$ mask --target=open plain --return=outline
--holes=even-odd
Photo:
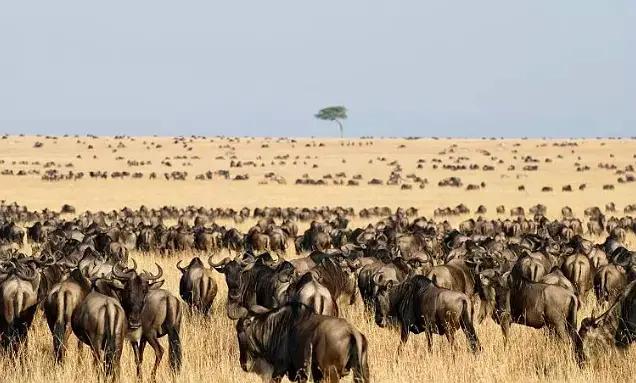
[[[75,209],[64,215],[69,219],[88,210],[92,212],[172,206],[185,209],[189,206],[230,209],[276,207],[318,208],[322,206],[352,208],[355,213],[347,227],[355,228],[379,221],[383,216],[360,216],[360,210],[378,207],[417,209],[417,216],[446,220],[455,226],[467,219],[482,216],[489,219],[510,218],[510,209],[521,206],[531,218],[530,207],[545,204],[548,219],[561,219],[561,208],[568,205],[582,221],[586,207],[598,206],[609,216],[635,215],[629,205],[636,203],[636,140],[632,139],[363,139],[325,139],[154,137],[40,137],[11,135],[0,138],[0,200],[25,206],[32,210],[60,210],[65,203]],[[341,314],[368,337],[371,378],[375,382],[629,382],[636,376],[635,349],[622,354],[611,350],[580,370],[569,345],[549,337],[546,332],[513,324],[509,344],[504,348],[500,327],[490,319],[475,326],[484,350],[474,356],[466,350],[464,334],[458,335],[458,343],[453,349],[443,337],[435,336],[432,353],[427,350],[425,336],[411,336],[403,352],[398,356],[399,330],[377,327],[372,314],[366,313],[360,300],[354,306],[340,305]],[[165,357],[156,377],[158,382],[257,382],[259,377],[241,371],[234,324],[225,314],[227,290],[222,273],[215,274],[220,289],[209,317],[185,313],[181,330],[184,358],[180,375],[171,376]],[[78,354],[73,336],[65,362],[57,367],[52,356],[51,335],[40,310],[29,333],[27,346],[17,359],[0,356],[0,381],[9,383],[97,381],[88,349]],[[197,255],[206,258],[211,254],[189,250],[170,254],[131,252],[141,269],[153,269],[155,261],[164,268],[165,288],[178,295],[180,273],[174,264]],[[135,382],[135,364],[130,346],[126,343],[122,359],[121,382]],[[257,222],[253,217],[242,220],[220,218],[215,222],[245,232]],[[579,321],[590,313],[596,301],[592,293],[586,297],[578,316]],[[145,376],[149,374],[155,354],[147,347],[144,363]],[[629,232],[626,241],[632,251],[636,245],[633,233]],[[585,237],[599,243],[604,241],[606,234]],[[309,220],[297,222],[301,233],[309,227]],[[297,257],[292,246],[287,249],[286,258]],[[215,259],[228,256],[226,248]],[[29,244],[22,249],[30,255]],[[476,213],[481,204],[486,211]]]

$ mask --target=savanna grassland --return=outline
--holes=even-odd
[[[487,218],[508,217],[511,207],[545,204],[549,218],[560,218],[560,208],[568,204],[582,220],[585,207],[615,203],[619,215],[626,206],[636,202],[634,183],[625,180],[636,164],[636,140],[539,140],[359,139],[345,140],[329,139],[219,138],[179,139],[155,137],[120,138],[64,137],[57,138],[8,136],[0,141],[0,199],[25,205],[32,209],[59,209],[64,203],[74,206],[77,212],[120,209],[124,207],[198,206],[231,208],[277,206],[344,206],[358,210],[375,206],[417,208],[420,215],[432,217],[434,209],[465,204],[472,213],[442,218],[456,224],[472,216],[479,205],[487,207]],[[513,324],[509,346],[505,349],[500,329],[491,319],[476,327],[484,351],[475,356],[468,352],[463,334],[453,350],[444,337],[435,337],[433,353],[427,351],[424,336],[411,336],[402,354],[397,357],[398,331],[376,327],[372,314],[365,313],[360,301],[351,307],[341,303],[341,312],[368,337],[372,380],[376,382],[590,382],[629,382],[636,376],[635,351],[632,347],[624,356],[609,351],[582,370],[577,367],[569,345],[550,339],[545,332]],[[185,315],[181,333],[184,349],[184,363],[180,376],[170,376],[166,355],[158,373],[158,382],[251,382],[259,379],[240,370],[234,325],[225,314],[224,305],[227,291],[222,274],[216,274],[219,289],[212,316]],[[64,366],[53,364],[50,333],[40,312],[29,334],[29,345],[16,362],[0,356],[0,382],[88,382],[97,380],[88,348],[79,353],[73,338]],[[153,269],[155,261],[164,267],[165,287],[177,295],[180,274],[175,262],[201,254],[190,252],[169,256],[131,252],[141,268]],[[131,348],[126,346],[122,360],[122,382],[135,382],[134,363]],[[218,223],[246,230],[256,221],[251,219],[238,223],[222,219]],[[152,348],[145,349],[144,372],[148,377],[154,358]],[[460,177],[462,185],[440,187],[437,183],[449,177]],[[591,312],[594,301],[592,294],[578,315],[579,321]],[[349,225],[356,228],[378,220],[378,218],[354,218]],[[41,178],[53,169],[66,180],[46,181]],[[296,179],[324,180],[325,185],[296,185]],[[164,173],[187,172],[184,180],[166,179]],[[387,185],[390,175],[400,167],[397,184]],[[90,172],[108,172],[107,178],[90,178]],[[112,173],[126,171],[132,175],[112,179]],[[499,204],[507,207],[504,216],[494,212]],[[444,169],[445,165],[466,166],[465,170]],[[211,179],[195,179],[209,171],[213,173]],[[479,185],[479,190],[466,190],[469,184]],[[636,240],[631,234],[628,238],[632,250]],[[218,173],[221,169],[229,172],[227,179]],[[367,183],[376,177],[383,185]],[[238,175],[247,175],[246,180],[233,180]],[[523,170],[527,165],[536,166],[536,170]],[[301,232],[309,222],[299,222]],[[358,186],[347,186],[350,180],[356,181]],[[132,178],[134,172],[143,173],[139,178]],[[568,184],[573,191],[561,191]],[[158,178],[149,179],[153,171]]]

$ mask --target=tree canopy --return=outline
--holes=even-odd
[[[332,106],[321,109],[315,116],[318,119],[329,121],[335,121],[338,123],[341,137],[343,137],[343,125],[342,120],[347,119],[347,111],[346,107],[342,106]]]

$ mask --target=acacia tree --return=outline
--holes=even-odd
[[[318,119],[329,121],[334,121],[338,123],[341,139],[343,136],[343,122],[341,122],[347,118],[347,109],[343,106],[330,106],[332,107],[327,107],[320,110],[315,116]]]

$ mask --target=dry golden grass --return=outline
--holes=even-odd
[[[553,147],[550,140],[544,148],[541,140],[375,140],[372,146],[340,146],[340,139],[300,140],[294,144],[267,139],[241,140],[233,150],[218,147],[229,143],[220,139],[193,142],[191,152],[167,138],[141,137],[112,153],[118,142],[111,138],[79,138],[87,144],[77,144],[74,137],[46,140],[42,138],[13,136],[0,141],[0,169],[33,169],[42,167],[18,165],[20,161],[73,163],[75,171],[106,170],[156,172],[188,170],[189,181],[139,180],[86,180],[46,183],[35,177],[0,176],[0,199],[22,203],[33,209],[58,209],[64,202],[76,206],[78,211],[119,209],[124,206],[201,205],[210,207],[303,206],[342,205],[357,208],[376,206],[402,207],[416,206],[423,215],[430,216],[434,208],[465,203],[473,210],[483,203],[493,218],[496,205],[528,207],[539,202],[547,204],[549,216],[558,217],[561,206],[570,205],[579,216],[585,207],[614,201],[619,209],[634,201],[632,184],[617,185],[615,172],[596,168],[599,162],[615,163],[619,169],[635,162],[636,140],[578,140],[579,147]],[[484,349],[477,357],[467,353],[464,335],[459,335],[456,350],[451,349],[445,338],[435,337],[433,353],[427,352],[424,336],[412,336],[402,355],[397,359],[398,334],[395,330],[378,328],[359,302],[351,307],[341,305],[342,313],[368,337],[371,373],[374,382],[434,381],[439,382],[628,382],[636,375],[635,350],[619,356],[609,353],[582,370],[575,365],[569,346],[550,340],[544,332],[513,325],[509,347],[504,349],[500,329],[490,319],[476,328]],[[184,349],[183,370],[174,382],[251,382],[259,379],[240,370],[233,323],[225,316],[226,289],[222,276],[217,275],[220,289],[211,318],[185,315],[181,332]],[[97,380],[87,348],[79,355],[73,338],[65,365],[55,366],[52,358],[50,333],[40,313],[30,332],[28,349],[17,363],[0,356],[0,381],[9,383],[26,382],[72,382]],[[365,183],[374,176],[385,181],[391,169],[387,164],[397,159],[404,169],[403,175],[414,173],[430,181],[426,189],[401,190],[395,186],[370,186]],[[292,183],[305,172],[315,178],[345,170],[348,178],[360,172],[364,177],[360,187],[334,186],[297,186]],[[180,274],[174,266],[179,258],[189,259],[193,254],[164,258],[156,254],[133,254],[142,268],[151,268],[156,260],[164,267],[167,289],[177,294]],[[471,157],[467,163],[494,164],[496,171],[449,171],[431,168],[433,158],[442,158],[448,164],[450,155]],[[216,179],[212,181],[194,181],[194,175],[208,170],[229,169],[234,174],[249,173],[250,181],[238,182]],[[438,188],[437,182],[447,176],[460,176],[465,184],[486,182],[486,189],[470,192],[460,189]],[[131,347],[126,346],[122,360],[122,382],[135,382]],[[262,159],[266,167],[230,169],[229,162],[232,152],[242,161]],[[259,185],[258,181],[270,170],[287,178],[288,185]],[[522,172],[522,158],[527,154],[541,159],[538,172]],[[173,167],[167,168],[160,163],[163,158],[178,155],[198,156],[200,160],[171,160]],[[147,347],[143,369],[147,378],[154,360],[153,350]],[[159,382],[173,381],[168,371],[166,354],[158,375]],[[152,166],[129,169],[124,162],[128,160],[152,160]],[[504,164],[495,164],[477,151],[484,149],[504,160]],[[270,164],[275,155],[292,155],[286,166]],[[587,172],[576,172],[573,165],[577,161],[592,168]],[[162,149],[145,150],[144,141],[162,144]],[[591,312],[591,303],[579,311],[579,320]],[[574,193],[561,193],[561,185],[572,184]],[[602,184],[616,184],[615,191],[602,191]],[[427,159],[424,169],[415,169],[419,158]],[[456,143],[455,153],[437,154]],[[541,186],[553,186],[554,192],[540,193]],[[575,189],[580,182],[589,186],[583,193]],[[298,166],[290,165],[297,154],[301,158]],[[44,142],[43,148],[32,148],[36,140]],[[367,222],[356,219],[350,224],[357,227]],[[516,191],[519,184],[526,184],[526,192]],[[507,171],[508,164],[515,164],[517,171]],[[466,216],[450,218],[455,224]],[[239,225],[244,231],[253,221]],[[379,156],[387,157],[387,162],[376,161]],[[193,166],[182,166],[181,162],[191,162]],[[302,166],[306,155],[313,156]],[[316,141],[316,147],[304,147]],[[553,163],[543,162],[549,156]]]

